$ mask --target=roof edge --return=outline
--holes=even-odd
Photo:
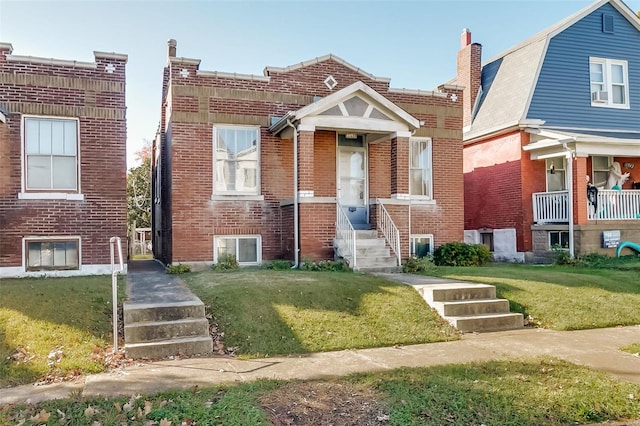
[[[65,60],[53,58],[48,58],[29,56],[15,55],[11,54],[6,56],[7,62],[24,62],[32,64],[48,65],[59,66],[68,66],[77,68],[81,68],[96,69],[98,65],[94,62],[90,62],[70,60]]]
[[[220,78],[224,78],[244,80],[260,81],[269,82],[271,78],[268,76],[263,76],[252,74],[233,73],[216,71],[197,70],[197,76]]]

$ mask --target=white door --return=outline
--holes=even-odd
[[[345,212],[354,226],[355,227],[363,227],[357,225],[363,225],[368,223],[367,205],[367,178],[366,149],[364,145],[364,136],[358,136],[357,139],[348,139],[343,135],[339,135],[338,140],[338,198]]]

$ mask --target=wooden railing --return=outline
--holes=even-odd
[[[397,260],[397,265],[401,266],[400,237],[399,231],[388,212],[381,201],[378,198],[377,203],[379,207],[377,214],[377,228],[381,231],[390,247],[396,256]]]
[[[563,191],[533,193],[533,214],[535,223],[568,223],[569,219],[568,212],[569,211],[568,204],[568,191]]]
[[[597,198],[597,212],[592,204],[588,203],[589,220],[640,220],[640,190],[599,190]]]
[[[356,240],[356,232],[347,215],[344,211],[339,201],[336,201],[337,214],[336,225],[336,233],[337,239],[342,241],[340,249],[342,253],[338,253],[346,260],[349,261],[348,257],[352,258],[349,265],[352,269],[356,269]]]

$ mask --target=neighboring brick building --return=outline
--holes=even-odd
[[[205,265],[215,262],[220,254],[233,254],[243,264],[257,264],[271,259],[314,260],[334,258],[334,239],[343,246],[340,253],[354,264],[350,235],[356,234],[355,245],[366,246],[361,240],[367,232],[346,232],[350,222],[356,230],[373,229],[382,238],[384,234],[378,225],[384,205],[400,234],[396,239],[390,225],[386,225],[390,253],[377,252],[378,259],[369,259],[369,268],[385,257],[407,258],[411,250],[419,254],[445,242],[463,239],[462,120],[462,87],[441,85],[436,92],[389,88],[389,79],[373,76],[330,54],[286,68],[267,67],[261,76],[199,70],[200,60],[176,57],[176,41],[170,40],[167,66],[164,71],[162,114],[159,132],[154,144],[153,237],[155,255],[166,262]]]
[[[0,43],[0,277],[39,275],[56,275],[61,276],[111,273],[109,238],[118,235],[126,246],[126,132],[125,77],[126,55],[95,52],[95,63],[12,55],[12,44]]]

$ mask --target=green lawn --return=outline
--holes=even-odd
[[[49,425],[67,424],[82,425],[101,424],[106,425],[189,424],[243,426],[282,424],[372,424],[405,426],[429,424],[444,425],[553,425],[586,424],[609,421],[640,420],[640,385],[616,380],[607,375],[551,358],[531,359],[441,366],[428,368],[410,368],[354,375],[341,379],[284,382],[267,380],[179,392],[165,392],[154,395],[107,398],[53,400],[34,405],[0,406],[0,424]]]
[[[623,348],[621,349],[625,351],[634,354],[640,354],[640,343],[636,343]]]
[[[208,305],[215,321],[225,333],[225,345],[237,348],[236,354],[250,356],[263,356],[385,346],[454,340],[458,338],[456,331],[433,311],[411,287],[397,284],[376,277],[350,273],[254,270],[240,270],[231,272],[202,272],[183,276],[191,289]]]
[[[103,348],[112,343],[111,302],[111,276],[93,276],[92,277],[19,279],[0,279],[0,387],[33,382],[49,374],[61,375],[100,372],[105,368],[92,354]],[[53,352],[52,359],[47,358]]]
[[[573,267],[495,264],[483,267],[436,267],[427,274],[450,278],[491,284],[496,286],[499,297],[509,299],[512,311],[531,315],[535,324],[542,327],[560,330],[572,330],[640,324],[640,277],[635,270],[596,269]]]

